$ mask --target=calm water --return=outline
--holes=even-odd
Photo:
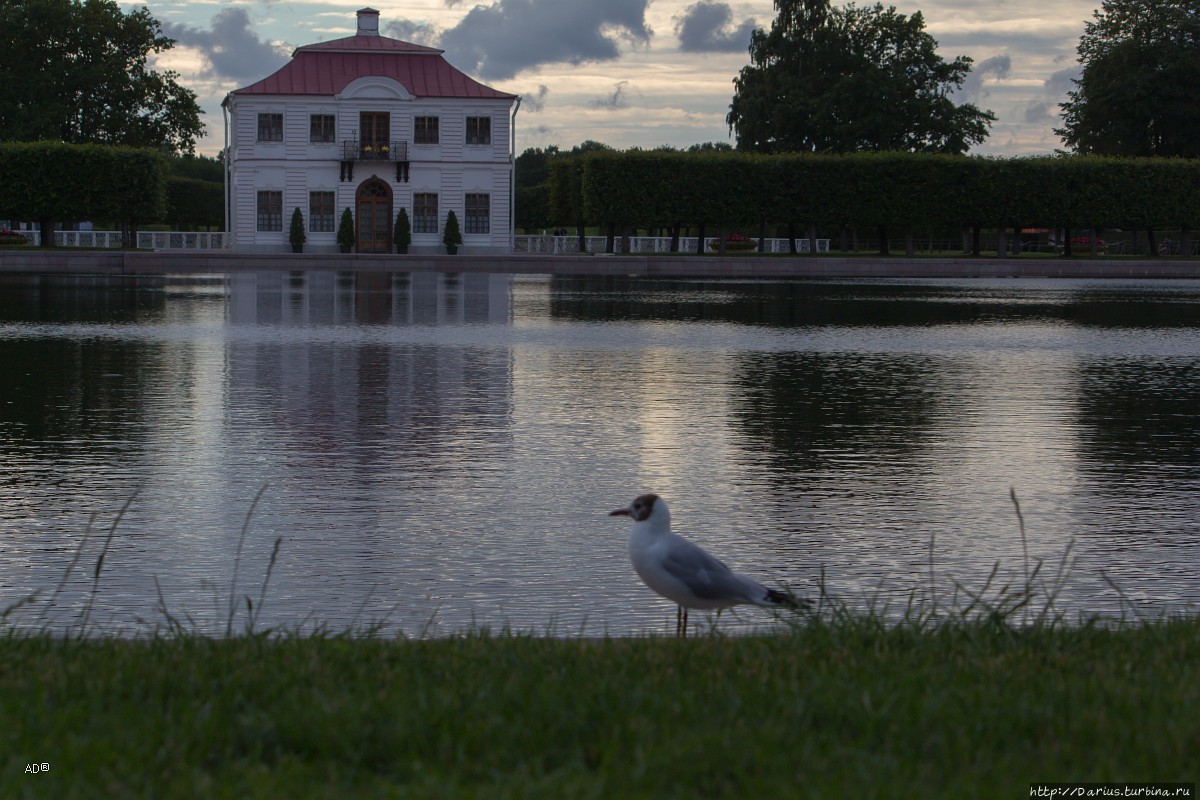
[[[235,593],[257,601],[276,538],[282,542],[257,626],[344,626],[383,620],[389,632],[436,635],[483,625],[562,635],[670,631],[674,608],[638,583],[624,552],[628,523],[605,514],[652,490],[669,500],[676,525],[752,576],[811,592],[823,571],[830,590],[858,601],[896,602],[931,581],[949,603],[958,584],[976,592],[999,561],[997,585],[1023,575],[1022,545],[1009,487],[1022,501],[1031,561],[1044,560],[1046,582],[1069,556],[1057,607],[1072,614],[1151,614],[1200,608],[1200,283],[1031,281],[897,282],[716,281],[309,272],[210,279],[0,276],[0,610],[38,588],[41,600],[11,612],[8,624],[76,626],[106,537],[123,504],[133,498],[105,553],[92,621],[107,632],[145,633],[165,623],[156,581],[168,612],[192,628],[223,631],[240,533],[257,491],[267,485],[246,534]],[[719,622],[727,630],[758,625],[770,618],[751,608]],[[78,567],[54,594],[94,516]]]

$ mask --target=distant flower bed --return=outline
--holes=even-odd
[[[756,249],[758,244],[757,241],[738,234],[730,234],[725,240],[725,248],[726,252],[733,251],[752,251]],[[709,243],[708,248],[713,252],[719,251],[720,245],[720,240],[718,239]]]
[[[1072,237],[1071,242],[1072,248],[1091,248],[1092,239],[1088,237]],[[1102,240],[1096,239],[1097,252],[1105,252],[1107,248],[1107,244]]]
[[[18,232],[8,229],[0,230],[0,245],[23,245],[28,244],[28,239],[23,235]]]

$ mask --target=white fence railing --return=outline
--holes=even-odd
[[[137,235],[137,245],[139,249],[168,250],[215,250],[224,249],[227,241],[225,232],[181,232],[139,231]]]
[[[567,254],[580,252],[578,236],[530,235],[516,235],[514,239],[514,252],[537,254]],[[671,237],[629,237],[629,253],[669,253],[671,245]],[[764,240],[764,253],[790,253],[789,240],[785,238],[769,238]],[[587,236],[585,240],[586,253],[605,253],[607,240],[605,236]],[[681,253],[697,253],[698,237],[680,237],[678,246]],[[732,255],[740,253],[759,252],[757,238],[748,242],[753,248],[727,246],[726,255]],[[797,253],[807,253],[811,251],[811,239],[798,237],[795,241]],[[719,237],[705,237],[705,252],[716,253]],[[829,253],[830,239],[816,239],[816,252]],[[614,252],[623,253],[623,241],[621,237],[614,237]]]
[[[215,250],[224,248],[228,240],[225,232],[194,232],[138,231],[137,236],[137,248],[142,249],[165,250]],[[59,247],[104,248],[122,248],[122,234],[118,231],[54,231],[55,245]],[[28,240],[30,245],[39,246],[41,242],[40,231],[31,231],[23,230],[18,232]]]

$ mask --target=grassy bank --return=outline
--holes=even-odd
[[[888,625],[869,617],[810,623],[782,637],[580,640],[479,636],[417,642],[347,637],[101,639],[86,641],[10,636],[0,641],[0,737],[3,747],[2,797],[681,797],[1027,797],[1030,783],[1048,781],[1196,781],[1200,735],[1200,622],[1192,618],[1116,628],[1052,626],[1016,629],[983,621],[932,626]],[[50,770],[29,775],[27,766],[46,763]]]

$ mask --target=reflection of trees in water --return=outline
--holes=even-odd
[[[0,454],[14,446],[24,449],[32,447],[44,456],[65,455],[84,449],[99,455],[110,449],[127,450],[141,429],[147,414],[147,396],[160,391],[158,375],[165,372],[180,380],[192,358],[184,346],[105,340],[32,339],[0,342],[0,361],[4,366],[6,385],[0,394]],[[183,394],[191,388],[182,384],[178,387]]]
[[[836,327],[920,326],[999,322],[1059,322],[1088,327],[1194,327],[1197,295],[1193,289],[1156,292],[1153,297],[1131,296],[1127,288],[1066,285],[1060,288],[1006,282],[1000,285],[911,283],[798,280],[712,280],[615,276],[556,276],[552,281],[551,313],[553,317],[586,320],[643,320],[706,321],[789,327]]]
[[[18,320],[26,322],[121,323],[154,321],[162,317],[166,303],[166,295],[163,290],[167,280],[162,276],[85,276],[64,274],[27,275],[23,274],[0,275],[0,321]]]
[[[1081,432],[1079,450],[1081,459],[1108,470],[1132,473],[1145,473],[1151,470],[1184,468],[1189,478],[1200,477],[1200,368],[1195,359],[1131,359],[1094,361],[1081,366],[1079,401]]]
[[[936,405],[937,369],[932,359],[843,353],[786,352],[782,353],[752,353],[741,356],[737,376],[741,389],[733,394],[739,402],[733,414],[750,439],[761,445],[776,470],[787,472],[805,471],[810,473],[857,468],[865,464],[884,466],[923,447],[923,436],[930,428]]]

